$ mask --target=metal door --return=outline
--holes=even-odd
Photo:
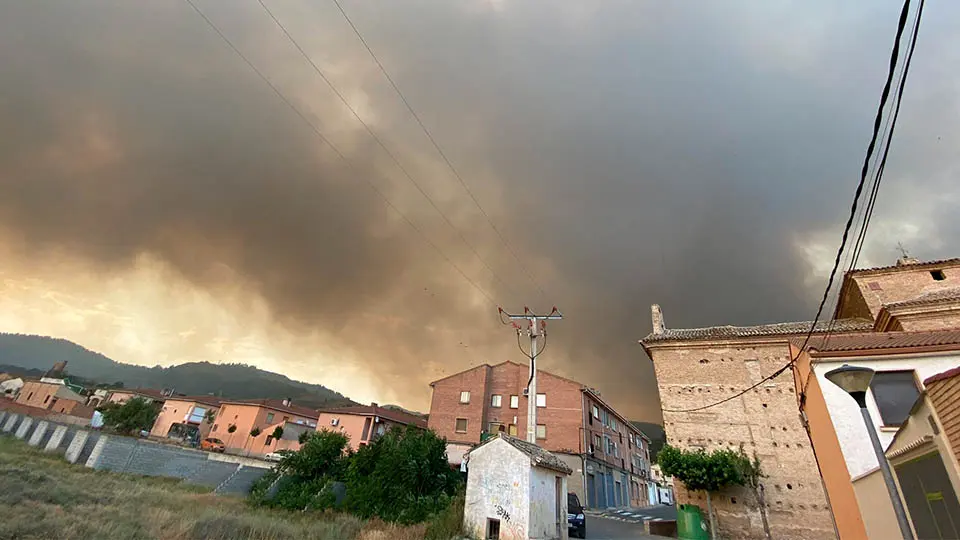
[[[941,457],[937,451],[932,453],[894,466],[909,513],[918,537],[925,539],[960,539],[960,504],[954,491]]]

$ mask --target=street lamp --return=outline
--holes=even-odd
[[[905,540],[913,540],[913,534],[895,482],[894,478],[866,404],[866,396],[875,371],[866,367],[856,367],[845,364],[826,373],[824,377],[848,393],[856,402],[859,407],[874,449],[888,493],[892,502],[902,535]]]

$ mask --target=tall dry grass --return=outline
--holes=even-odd
[[[427,534],[427,524],[405,527],[373,521],[365,522],[351,515],[333,513],[313,514],[252,508],[242,498],[214,495],[207,490],[169,479],[133,476],[93,470],[67,463],[58,457],[43,454],[12,438],[0,437],[0,539],[85,540],[89,539],[234,540],[334,539],[389,540],[412,540],[422,538]]]

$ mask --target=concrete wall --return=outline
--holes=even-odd
[[[164,445],[141,439],[103,434],[96,431],[80,429],[75,426],[58,424],[49,421],[0,411],[4,417],[0,421],[5,435],[14,435],[49,452],[63,453],[67,461],[99,470],[150,476],[161,476],[181,479],[188,482],[212,487],[217,493],[246,494],[253,482],[268,472],[271,464],[253,459],[213,454],[184,448]]]
[[[564,539],[568,538],[567,513],[567,479],[565,474],[538,467],[530,467],[530,512],[528,532],[531,539]],[[561,489],[556,488],[559,479]]]
[[[529,499],[531,476],[530,458],[501,440],[494,440],[470,453],[464,515],[465,532],[473,538],[487,538],[487,519],[500,519],[500,538],[504,540],[519,540],[527,538],[530,510]]]
[[[957,366],[960,362],[960,355],[952,354],[928,354],[923,355],[881,356],[873,358],[848,357],[835,359],[821,358],[814,369],[833,424],[851,477],[857,477],[879,466],[858,406],[847,393],[825,379],[825,373],[844,364],[867,367],[880,371],[915,370],[919,381]],[[882,424],[882,418],[872,394],[868,393],[867,401],[868,409],[884,449],[888,447],[897,431],[897,427],[887,427]]]

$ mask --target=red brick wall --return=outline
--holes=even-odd
[[[527,384],[529,373],[527,366],[513,363],[504,363],[491,367],[481,366],[434,383],[429,422],[429,427],[452,442],[480,443],[480,432],[487,429],[488,424],[494,422],[503,424],[506,432],[513,423],[519,438],[526,438],[527,398],[523,396],[523,389]],[[537,393],[546,394],[546,407],[538,408],[538,424],[546,425],[546,438],[538,440],[539,445],[549,450],[566,450],[581,453],[582,423],[584,419],[581,384],[539,371]],[[467,418],[469,431],[465,434],[455,433],[456,418]],[[471,400],[469,404],[459,404],[460,391],[471,391]],[[500,408],[491,406],[491,399],[494,394],[502,396]],[[518,406],[515,410],[509,406],[512,394],[518,396]]]
[[[476,444],[480,442],[480,434],[484,420],[485,390],[490,367],[483,365],[438,381],[434,383],[428,427],[451,442],[462,442]],[[467,433],[456,433],[455,428],[457,418],[467,418]],[[461,391],[471,391],[470,402],[466,404],[459,403]]]

